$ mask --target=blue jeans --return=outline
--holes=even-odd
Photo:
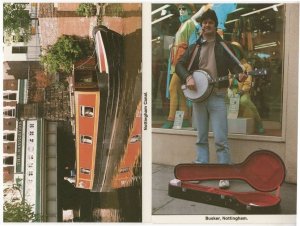
[[[212,93],[204,102],[198,103],[193,103],[193,113],[196,120],[196,125],[198,133],[196,146],[197,156],[195,163],[209,163],[209,149],[208,140],[209,120],[211,123],[212,130],[214,134],[214,138],[216,149],[217,154],[218,162],[224,164],[230,164],[230,153],[227,136],[228,132],[227,117],[227,109],[225,103],[225,94],[221,93]]]

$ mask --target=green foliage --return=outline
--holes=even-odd
[[[26,43],[30,38],[31,30],[30,31],[31,26],[31,22],[29,12],[28,10],[25,10],[26,4],[24,3],[15,3],[13,4],[9,3],[4,3],[3,8],[3,26],[5,35],[10,36],[14,35],[16,40],[21,40],[21,36]]]
[[[118,3],[111,3],[113,4],[108,4],[106,8],[105,9],[105,13],[107,16],[111,16],[122,17],[124,13],[122,5]]]
[[[82,3],[78,5],[80,6],[76,9],[77,14],[81,16],[91,17],[92,16],[96,15],[96,6],[94,4],[90,3]]]
[[[59,38],[55,44],[48,49],[46,54],[41,57],[41,61],[44,65],[47,72],[54,74],[59,72],[64,73],[71,73],[73,64],[77,61],[86,57],[90,54],[91,50],[90,46],[91,46],[89,39],[86,38],[84,39],[77,36],[72,36],[64,35]]]
[[[33,222],[38,221],[40,220],[38,216],[38,215],[35,214],[33,210],[33,205],[31,205],[25,201],[21,201],[23,202],[17,202],[13,203],[5,202],[3,208],[3,218],[4,222]]]
[[[22,179],[18,178],[17,178],[15,183],[3,190],[4,196],[10,194],[12,198],[8,201],[6,200],[3,205],[3,221],[6,222],[39,222],[43,220],[41,216],[42,215],[36,214],[34,212],[34,205],[29,204],[23,197],[22,199]]]

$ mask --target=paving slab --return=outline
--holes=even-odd
[[[175,199],[167,195],[167,191],[159,190],[153,190],[153,191],[152,195],[156,197],[156,198],[152,200],[152,211],[154,215],[156,211],[160,212],[160,209],[164,207],[164,206],[169,204],[170,202],[174,200]]]

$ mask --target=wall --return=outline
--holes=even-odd
[[[295,182],[297,177],[297,131],[298,119],[297,117],[298,113],[297,109],[298,97],[298,80],[299,70],[298,72],[299,64],[298,66],[299,60],[299,4],[287,4],[286,13],[286,31],[285,52],[284,79],[285,77],[284,85],[285,97],[284,102],[286,102],[286,111],[282,114],[286,116],[285,121],[286,138],[285,153],[285,161],[287,172],[288,172],[286,176],[287,181],[291,181]]]

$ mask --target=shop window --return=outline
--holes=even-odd
[[[245,61],[251,66],[252,70],[259,69],[266,70],[266,74],[252,76],[252,81],[249,88],[249,97],[262,121],[258,120],[256,113],[247,105],[242,106],[240,101],[239,109],[237,113],[237,120],[229,120],[229,128],[234,128],[238,127],[238,130],[229,131],[229,133],[236,133],[275,136],[282,136],[282,130],[283,79],[284,33],[285,4],[237,4],[235,9],[233,9],[226,14],[224,23],[222,21],[222,30],[220,33],[226,41],[233,43],[237,43],[241,48]],[[178,15],[174,14],[174,20],[162,20],[152,25],[152,118],[152,128],[162,128],[168,117],[171,108],[173,109],[180,110],[179,104],[176,106],[170,106],[170,101],[169,86],[172,75],[168,73],[168,65],[171,46],[178,28]],[[192,112],[192,102],[186,101],[188,121],[188,126],[183,125],[183,129],[194,130],[195,127]],[[177,13],[177,7],[171,4],[170,9]],[[161,6],[158,4],[152,4],[153,11]],[[152,21],[157,21],[160,19],[153,16]],[[243,120],[244,118],[249,119],[244,122],[240,123],[239,119]],[[177,29],[166,29],[168,26]],[[171,130],[174,125],[168,125]],[[155,13],[156,17],[161,16]],[[245,131],[240,127],[245,127]],[[246,129],[251,127],[251,131]],[[224,12],[227,10],[219,10]],[[228,100],[228,108],[230,104]]]
[[[94,117],[94,109],[93,107],[85,106],[81,106],[80,108],[80,112],[81,116],[86,117]]]
[[[92,144],[92,137],[91,136],[81,135],[80,140],[81,143],[88,144]]]

